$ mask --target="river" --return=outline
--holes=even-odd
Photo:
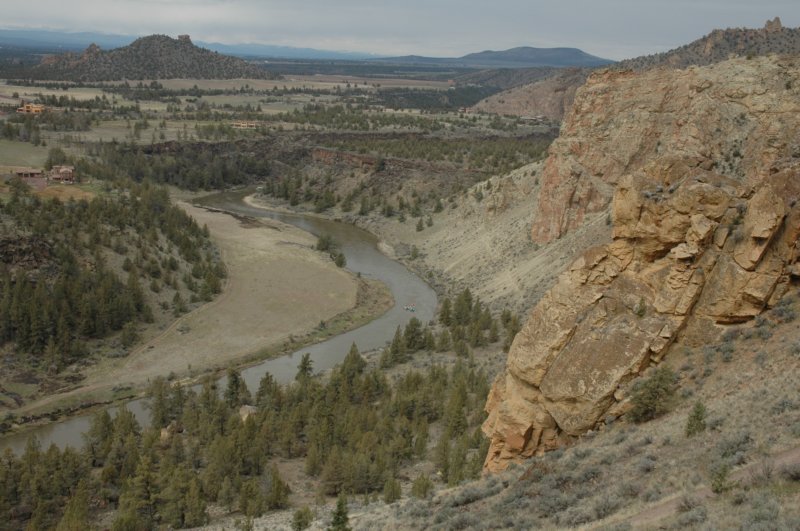
[[[333,367],[345,357],[352,343],[356,343],[361,351],[366,351],[384,346],[392,337],[397,326],[404,326],[411,317],[416,317],[424,323],[434,318],[437,301],[434,291],[421,279],[401,264],[389,258],[378,250],[378,239],[369,232],[348,224],[305,215],[272,211],[247,205],[243,200],[247,191],[216,193],[201,200],[203,205],[250,217],[267,217],[295,226],[317,236],[327,234],[337,241],[346,257],[348,269],[365,277],[378,279],[388,286],[395,300],[394,306],[382,316],[361,327],[299,350],[291,354],[268,360],[243,370],[241,374],[251,392],[255,392],[262,377],[269,371],[279,382],[288,383],[294,379],[301,354],[310,353],[315,371],[324,371]],[[84,444],[82,434],[88,430],[92,415],[79,415],[0,438],[0,449],[10,448],[17,453],[22,453],[29,437],[36,436],[44,449],[53,443],[60,447],[71,446],[78,448]],[[132,411],[143,426],[149,424],[149,415],[143,399],[135,399],[126,403],[127,408]],[[408,306],[414,306],[415,313],[404,310]],[[112,414],[119,406],[108,408]]]

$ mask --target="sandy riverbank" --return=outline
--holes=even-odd
[[[108,400],[114,387],[130,386],[138,389],[157,376],[173,375],[181,377],[244,362],[267,350],[280,348],[290,337],[301,338],[313,332],[321,321],[341,321],[337,327],[343,330],[361,324],[391,308],[391,297],[382,285],[367,284],[337,266],[325,255],[312,249],[316,238],[297,228],[267,219],[241,221],[228,214],[208,210],[179,202],[201,225],[207,225],[227,267],[228,277],[223,292],[218,298],[175,321],[169,328],[122,359],[107,359],[90,369],[79,388],[50,396],[17,410],[16,414],[27,414],[86,401]]]

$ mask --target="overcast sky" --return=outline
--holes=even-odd
[[[412,54],[453,57],[488,49],[500,50],[518,46],[554,47],[559,46],[577,47],[600,57],[619,59],[667,50],[694,40],[716,28],[737,27],[761,27],[767,19],[780,16],[785,26],[800,27],[800,0],[480,0],[40,0],[1,0],[0,25],[6,28],[33,28],[143,35],[158,33],[173,35],[188,33],[196,40],[235,43],[251,42],[342,51],[368,52],[386,55]]]

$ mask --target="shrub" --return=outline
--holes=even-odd
[[[421,474],[412,482],[411,495],[417,498],[423,499],[428,497],[431,492],[433,488],[433,484],[427,475]]]
[[[669,411],[675,392],[676,375],[670,368],[663,366],[656,369],[651,376],[637,382],[632,391],[631,400],[633,407],[629,414],[632,420],[637,423],[649,421],[660,416]]]
[[[590,522],[596,519],[587,509],[578,506],[576,507],[571,507],[557,518],[558,523],[571,528],[579,526]]]
[[[649,456],[645,456],[639,461],[637,466],[638,470],[642,473],[647,473],[652,472],[655,468],[656,462],[653,458]]]
[[[679,512],[684,513],[688,512],[700,506],[700,500],[693,496],[688,494],[684,494],[679,501],[678,507],[677,508]]]
[[[706,429],[706,409],[702,402],[697,401],[695,404],[687,420],[686,431],[686,436],[690,437],[699,433]]]
[[[744,461],[744,457],[747,451],[753,442],[749,432],[745,431],[740,431],[721,440],[717,446],[718,456],[724,460],[728,460],[736,464],[740,464]]]
[[[602,519],[616,512],[622,504],[620,499],[612,495],[604,495],[594,504],[594,513],[597,519]]]
[[[795,463],[785,465],[781,470],[781,475],[787,480],[796,482],[800,482],[800,464]]]
[[[313,514],[311,510],[308,506],[305,506],[296,510],[294,513],[292,521],[292,531],[301,531],[308,528],[311,524],[313,520]]]
[[[384,485],[383,492],[383,499],[385,503],[389,504],[393,502],[398,500],[401,496],[401,487],[399,482],[395,478],[390,477],[386,481]]]
[[[676,522],[678,529],[685,529],[705,522],[707,518],[707,511],[705,507],[700,506],[692,509],[680,515]]]
[[[713,493],[718,494],[725,492],[731,489],[734,485],[729,479],[730,470],[731,470],[730,464],[726,461],[721,461],[714,464],[711,469],[711,489]]]

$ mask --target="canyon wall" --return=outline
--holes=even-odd
[[[627,412],[626,383],[661,361],[678,335],[687,344],[699,345],[715,338],[722,324],[748,321],[774,303],[800,279],[798,240],[800,225],[800,59],[771,57],[751,60],[737,59],[711,66],[680,71],[602,72],[593,76],[581,92],[547,160],[532,236],[538,241],[549,241],[578,226],[586,216],[611,208],[613,242],[587,250],[559,278],[555,286],[539,301],[510,349],[506,371],[495,382],[485,406],[489,415],[482,429],[492,440],[485,466],[488,471],[501,470],[511,463],[569,443],[583,433]]]
[[[562,126],[560,136],[551,146],[542,177],[542,196],[550,199],[539,203],[531,232],[532,239],[539,243],[550,242],[583,223],[586,217],[606,210],[620,178],[643,168],[655,157],[674,156],[689,166],[718,172],[744,182],[754,183],[763,179],[771,163],[784,156],[789,148],[797,143],[796,130],[797,113],[800,109],[800,87],[797,58],[770,56],[750,59],[740,58],[706,67],[691,67],[685,70],[661,68],[642,73],[606,70],[595,72],[577,92],[573,106]]]

